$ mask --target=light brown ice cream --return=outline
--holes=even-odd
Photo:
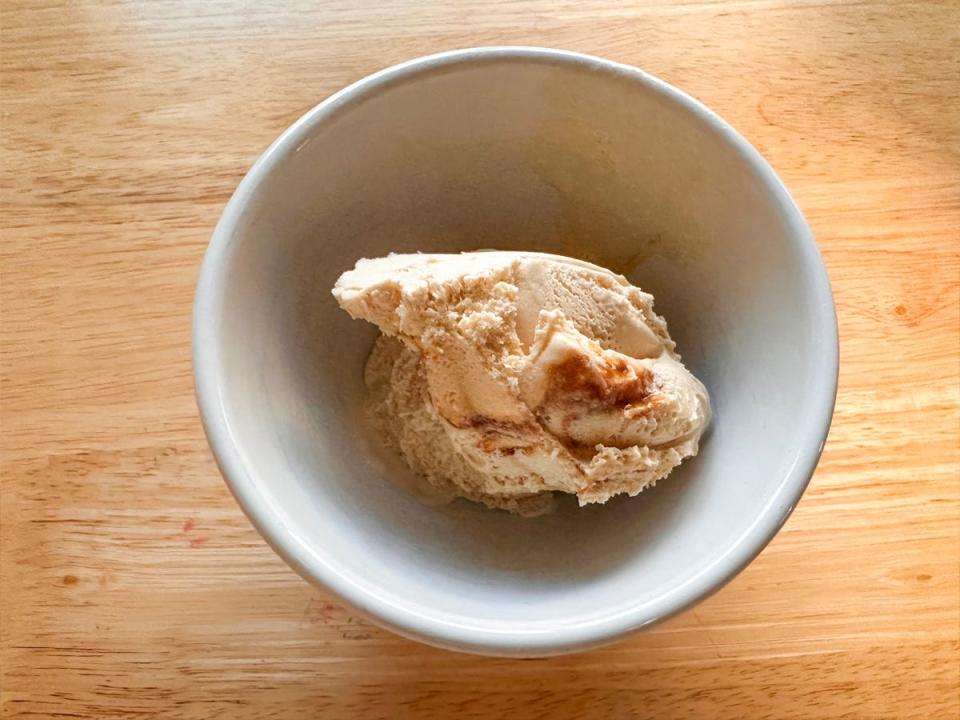
[[[397,448],[411,467],[438,489],[492,506],[531,516],[550,510],[555,492],[574,493],[581,504],[604,502],[620,492],[635,495],[669,473],[683,458],[696,454],[700,437],[709,420],[710,408],[706,388],[681,364],[663,320],[653,312],[653,298],[606,269],[570,258],[537,253],[479,252],[454,255],[409,254],[359,261],[354,270],[342,274],[332,292],[349,315],[375,323],[383,331],[368,361],[365,374],[375,421],[389,444]]]

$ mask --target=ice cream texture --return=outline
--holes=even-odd
[[[557,492],[574,494],[581,505],[605,502],[617,494],[635,495],[665,477],[685,458],[695,455],[711,414],[707,389],[682,365],[664,320],[653,311],[653,297],[603,267],[567,257],[531,252],[482,251],[457,254],[395,254],[375,259],[363,259],[339,278],[332,293],[350,316],[374,323],[382,330],[364,370],[373,423],[416,473],[443,492],[523,515],[536,515],[552,510]]]

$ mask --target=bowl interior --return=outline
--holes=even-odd
[[[724,129],[659,83],[611,65],[540,55],[490,55],[427,64],[379,78],[336,98],[298,124],[261,163],[230,205],[208,261],[211,322],[197,342],[216,351],[217,403],[235,466],[231,480],[250,514],[273,543],[305,573],[326,582],[358,606],[402,631],[444,644],[510,652],[520,636],[534,650],[555,651],[653,621],[696,599],[756,553],[796,502],[824,434],[823,405],[830,391],[830,348],[824,346],[829,293],[805,226],[769,173]],[[413,250],[449,252],[480,248],[537,250],[581,257],[622,272],[654,296],[685,361],[710,390],[715,416],[699,456],[643,495],[579,510],[571,499],[554,515],[528,520],[458,502],[430,507],[404,488],[405,467],[381,447],[364,420],[362,369],[376,330],[341,311],[329,292],[337,277],[359,258]]]

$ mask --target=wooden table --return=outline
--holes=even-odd
[[[427,718],[956,718],[958,714],[958,563],[960,556],[958,433],[960,303],[960,3],[804,0],[478,2],[335,0],[299,3],[167,2],[5,2],[2,13],[2,583],[2,717],[287,718],[302,717]],[[298,578],[264,544],[228,494],[207,448],[193,403],[189,319],[198,267],[212,227],[237,182],[264,147],[304,111],[336,89],[383,66],[432,51],[483,44],[538,44],[573,49],[637,64],[696,95],[732,122],[772,161],[808,215],[831,273],[840,318],[842,378],[833,429],[820,469],[791,520],[769,548],[734,583],[694,610],[607,649],[549,660],[515,661],[453,654],[415,644],[372,626]]]

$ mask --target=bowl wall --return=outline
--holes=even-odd
[[[215,233],[198,292],[195,331],[198,393],[208,434],[225,474],[242,505],[273,546],[306,576],[331,588],[374,619],[410,636],[449,647],[502,654],[544,654],[582,648],[661,619],[716,589],[762,549],[796,503],[816,462],[827,430],[836,384],[836,328],[828,282],[808,227],[771,170],[744,141],[702,106],[640,71],[582,56],[548,51],[499,49],[451,53],[391,69],[347,89],[308,114],[268,151],[238,190]],[[527,520],[462,502],[430,507],[404,488],[408,470],[370,435],[363,414],[362,367],[377,331],[340,310],[329,291],[337,278],[359,258],[414,251],[451,252],[481,248],[536,250],[580,257],[614,269],[654,295],[684,361],[711,391],[714,421],[698,456],[643,495],[581,509],[570,499],[555,515]]]

